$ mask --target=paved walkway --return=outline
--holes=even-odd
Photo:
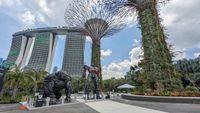
[[[0,104],[0,113],[200,113],[200,104],[187,104],[167,103],[161,103],[151,102],[131,101],[122,99],[118,97],[111,100],[99,101],[88,102],[84,104],[84,103],[79,103],[75,104],[67,105],[56,107],[45,108],[29,111],[24,111],[20,110],[20,105],[18,104],[4,104],[6,105]],[[80,99],[83,102],[85,101],[81,99]]]
[[[167,113],[165,112],[164,112],[156,110],[149,109],[141,107],[130,105],[116,102],[108,100],[105,101],[93,102],[86,103],[86,105],[90,106],[92,108],[101,113]]]
[[[9,107],[6,107],[6,104],[2,110],[2,106],[0,109],[0,113],[100,113],[98,112],[93,109],[82,103],[77,103],[79,104],[68,105],[56,107],[53,107],[40,109],[29,111],[25,110],[25,111],[20,110],[20,107],[18,103],[17,106],[13,106],[15,107],[11,109],[9,105]],[[1,103],[0,105],[1,107]]]
[[[129,100],[121,99],[121,97],[116,97],[110,100],[115,101],[121,103],[128,104],[134,106],[142,107],[146,108],[151,109],[162,111],[170,113],[200,113],[200,104],[191,104],[175,103],[170,103],[154,102],[139,101]]]

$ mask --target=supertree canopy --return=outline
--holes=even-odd
[[[165,90],[169,90],[176,89],[180,87],[180,83],[177,78],[176,76],[176,72],[172,63],[172,56],[166,41],[167,36],[166,35],[160,21],[158,7],[159,6],[168,2],[170,0],[104,0],[105,4],[106,4],[105,7],[110,10],[113,14],[115,13],[124,12],[124,16],[128,17],[133,15],[129,14],[137,13],[139,28],[141,29],[142,37],[142,44],[144,52],[143,67],[147,81],[145,85],[149,88],[158,90],[162,91]]]
[[[92,54],[91,65],[94,66],[99,67],[101,71],[101,55],[100,51],[101,47],[100,46],[100,42],[101,38],[110,36],[119,31],[127,25],[127,23],[126,18],[122,18],[125,16],[120,15],[124,13],[111,13],[110,9],[106,8],[104,3],[103,0],[74,0],[67,6],[65,14],[65,21],[68,27],[78,27],[84,29],[86,33],[86,35],[90,36],[92,40]],[[102,87],[102,75],[101,73],[100,79],[101,89]]]

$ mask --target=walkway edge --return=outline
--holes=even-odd
[[[174,103],[185,103],[196,104],[200,104],[200,97],[175,97],[159,96],[150,96],[134,95],[128,95],[124,94],[120,96],[124,99],[130,100],[143,101],[155,102],[159,102]]]

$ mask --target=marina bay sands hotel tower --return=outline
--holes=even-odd
[[[66,71],[67,72],[73,77],[81,76],[84,63],[84,53],[85,39],[84,32],[80,29],[76,28],[60,27],[51,27],[47,28],[44,28],[30,29],[23,31],[18,32],[14,34],[13,35],[12,43],[10,51],[6,61],[5,60],[4,66],[9,67],[16,65],[18,66],[22,69],[26,67],[35,69],[36,71],[43,70],[49,72],[51,71],[52,63],[56,48],[58,38],[57,35],[66,35],[65,49],[63,55],[64,53],[64,58],[59,60],[63,60],[62,66],[62,70]],[[28,62],[28,64],[25,63]],[[29,56],[30,58],[27,57]]]

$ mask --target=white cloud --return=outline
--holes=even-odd
[[[161,17],[164,19],[163,24],[166,26],[168,34],[169,34],[169,38],[173,45],[178,49],[187,49],[191,48],[200,47],[200,34],[199,30],[200,26],[200,10],[199,3],[200,5],[200,0],[188,0],[182,1],[184,0],[171,0],[167,5],[162,7],[161,10]]]
[[[92,43],[92,41],[91,37],[87,36],[86,37],[86,42],[88,42]]]
[[[142,51],[141,47],[134,47],[129,53],[129,59],[126,59],[122,61],[114,62],[113,62],[107,66],[104,66],[103,69],[103,79],[108,79],[112,77],[119,78],[124,77],[124,76],[128,71],[130,67],[130,66],[135,65],[137,65],[139,61],[140,61],[142,57],[141,56],[143,55],[143,51]]]
[[[21,19],[24,24],[28,26],[33,25],[35,24],[36,20],[36,18],[34,14],[30,11],[26,11],[21,15]]]
[[[181,60],[185,58],[187,58],[186,52],[176,52],[175,54],[175,58],[174,56],[173,61],[176,61]]]
[[[137,65],[140,60],[142,59],[143,51],[141,48],[142,47],[136,47],[132,49],[129,53],[130,57],[129,58],[132,65]]]
[[[175,61],[181,60],[182,59],[187,58],[186,49],[182,48],[184,49],[178,49],[174,47],[176,46],[173,46],[170,48],[173,55],[173,56],[172,60]]]
[[[4,13],[9,16],[15,20],[16,20],[15,17],[20,18],[21,16],[25,11],[29,11],[33,14],[35,15],[35,23],[42,23],[43,25],[54,26],[61,26],[65,25],[64,16],[65,9],[67,6],[67,4],[72,0],[38,0],[40,1],[36,0],[0,0],[0,3],[1,13]],[[19,19],[17,19],[18,22],[21,22],[21,20]],[[32,24],[33,21],[27,21],[30,22]],[[22,26],[24,24],[22,21]]]
[[[0,7],[12,7],[13,5],[17,5],[21,4],[21,0],[0,0]]]
[[[130,67],[130,61],[128,60],[123,60],[125,61],[118,62],[114,62],[107,66],[104,66],[103,69],[102,73],[103,75],[103,79],[108,79],[112,77],[119,78],[124,77],[124,76],[129,69]]]
[[[111,55],[112,54],[112,50],[108,49],[106,50],[101,50],[101,57],[107,57]]]
[[[196,58],[200,56],[200,52],[196,52],[198,53],[194,53],[194,57]]]

